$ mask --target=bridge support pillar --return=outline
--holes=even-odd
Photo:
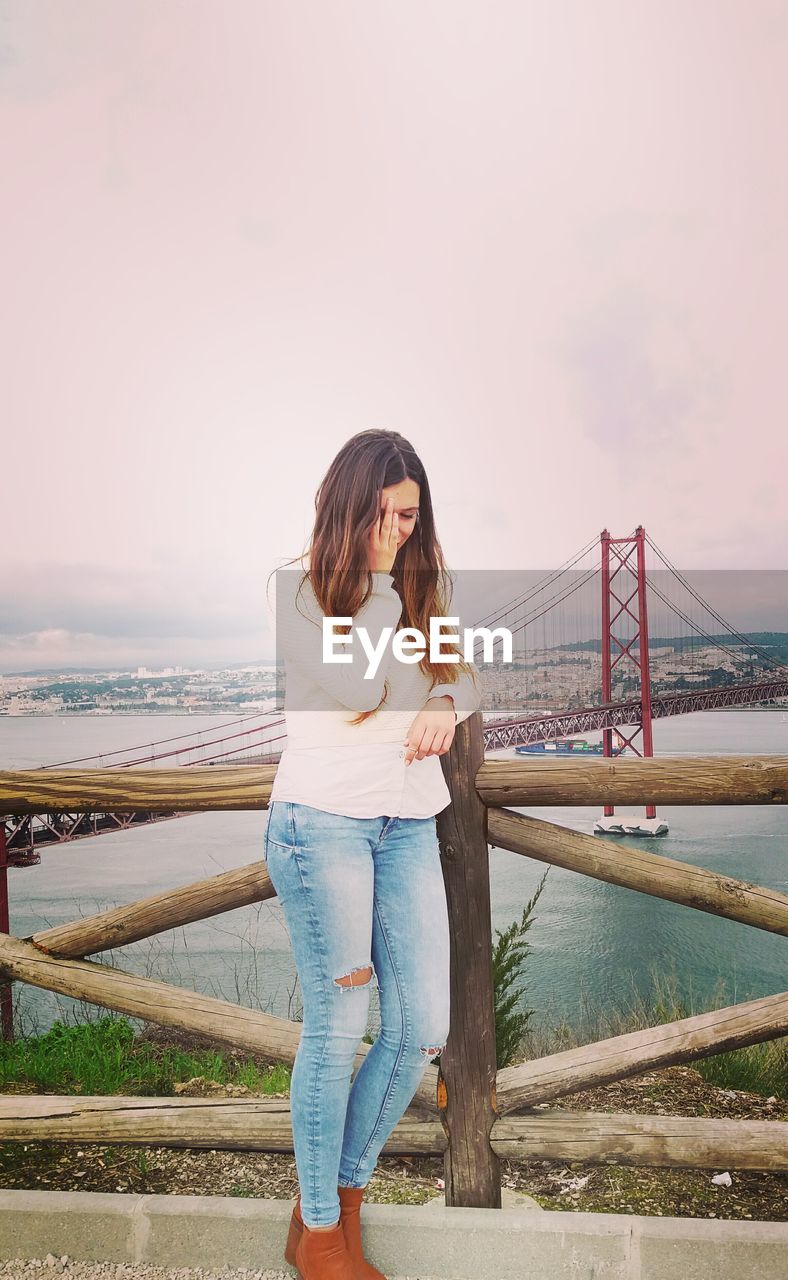
[[[630,663],[635,667],[640,687],[640,719],[629,736],[617,730],[619,744],[614,751],[612,739],[613,726],[602,730],[603,756],[612,757],[628,747],[641,758],[653,758],[652,719],[644,527],[639,525],[633,536],[614,540],[607,529],[601,532],[602,574],[602,703],[612,703],[612,679],[614,669],[621,663]],[[613,805],[604,805],[602,817],[595,824],[594,831],[601,834],[664,835],[668,829],[667,823],[657,818],[655,805],[648,803],[644,820],[633,818],[617,818]],[[639,734],[642,738],[642,750],[634,742]],[[629,563],[634,554],[635,566]]]

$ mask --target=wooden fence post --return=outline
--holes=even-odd
[[[436,819],[448,908],[451,943],[450,1034],[439,1060],[438,1093],[439,1114],[448,1140],[445,1156],[445,1198],[447,1206],[501,1208],[500,1160],[490,1144],[490,1131],[498,1115],[495,1096],[496,1062],[489,870],[485,807],[475,790],[475,776],[484,759],[483,718],[478,711],[457,726],[451,750],[440,759],[453,802]]]

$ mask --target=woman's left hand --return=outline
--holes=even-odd
[[[428,699],[421,711],[417,714],[408,731],[405,742],[405,764],[409,765],[414,758],[422,759],[430,755],[443,755],[450,749],[455,732],[456,716],[453,700],[448,694]]]

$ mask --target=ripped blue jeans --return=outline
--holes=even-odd
[[[381,1149],[413,1097],[426,1068],[445,1045],[449,1030],[449,924],[435,817],[345,817],[292,801],[272,801],[265,841],[265,860],[285,918],[302,992],[303,1027],[291,1078],[291,1115],[303,1221],[310,1227],[334,1225],[339,1219],[338,1185],[364,1187],[373,1173]],[[372,981],[379,989],[381,1029],[350,1084],[354,1059],[367,1026]]]

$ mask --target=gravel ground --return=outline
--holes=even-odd
[[[49,1280],[56,1275],[79,1280],[294,1280],[293,1273],[283,1271],[238,1269],[217,1271],[200,1268],[180,1268],[172,1269],[143,1264],[90,1263],[71,1260],[65,1255],[57,1259],[51,1254],[45,1259],[22,1260],[13,1259],[0,1262],[0,1280]],[[434,1277],[391,1277],[391,1280],[438,1280]]]
[[[183,1268],[171,1269],[145,1264],[88,1263],[71,1260],[66,1256],[56,1259],[51,1254],[47,1259],[21,1260],[17,1259],[7,1260],[0,1264],[0,1277],[4,1280],[36,1280],[60,1275],[78,1280],[293,1280],[293,1273],[268,1270],[262,1271],[245,1269],[217,1272],[200,1268]]]

